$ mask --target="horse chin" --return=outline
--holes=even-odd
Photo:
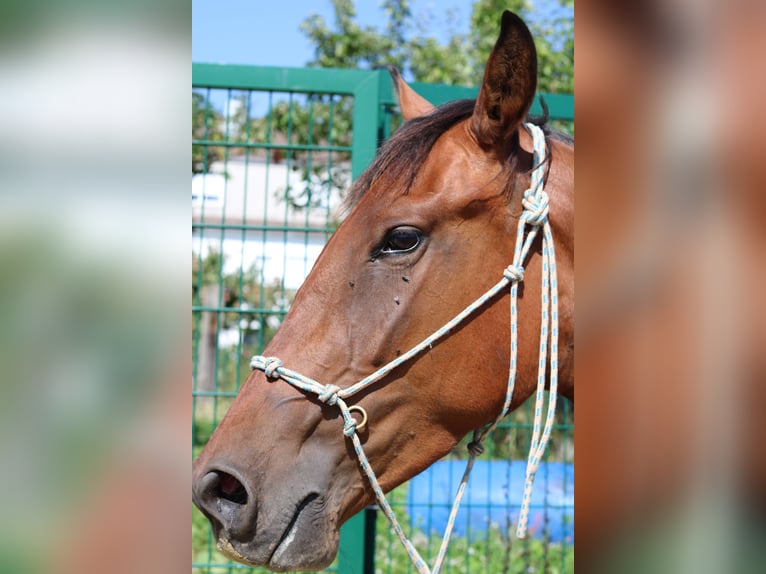
[[[316,571],[324,569],[332,563],[338,551],[338,545],[337,534],[334,540],[317,540],[313,533],[304,531],[307,535],[302,539],[297,535],[289,541],[282,542],[276,550],[268,563],[268,568],[276,572],[293,571]]]
[[[276,572],[293,571],[311,571],[320,570],[330,565],[337,554],[339,539],[337,524],[333,524],[331,518],[325,511],[322,499],[315,495],[310,495],[298,504],[289,520],[281,525],[270,525],[263,539],[259,535],[249,542],[241,542],[227,538],[227,533],[218,532],[217,546],[221,553],[233,560],[251,566],[260,566]]]
[[[337,553],[337,542],[328,544],[323,550],[316,547],[317,542],[313,540],[304,544],[296,543],[290,547],[281,545],[270,559],[263,559],[251,554],[248,548],[223,538],[218,540],[217,547],[222,554],[232,560],[253,567],[266,567],[273,572],[298,571],[316,571],[324,569],[331,564]]]
[[[293,517],[284,530],[269,559],[268,567],[275,571],[302,570],[320,570],[330,565],[337,553],[339,540],[338,529],[337,525],[331,523],[330,517],[323,510],[321,500],[317,498],[307,498],[298,506]]]

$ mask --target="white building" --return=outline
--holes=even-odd
[[[211,173],[192,175],[193,251],[204,255],[211,249],[225,254],[225,273],[232,273],[255,263],[262,272],[265,283],[284,280],[285,288],[294,290],[300,285],[321,251],[334,224],[341,198],[350,181],[350,167],[348,163],[330,166],[322,165],[307,178],[305,167],[284,160],[276,162],[259,158],[236,156],[211,166]]]

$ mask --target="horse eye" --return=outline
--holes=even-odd
[[[421,239],[421,235],[420,231],[414,228],[407,227],[405,228],[397,228],[391,231],[388,235],[381,251],[383,253],[400,253],[412,251],[420,244]]]

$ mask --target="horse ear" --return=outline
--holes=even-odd
[[[391,75],[394,86],[397,92],[399,105],[404,121],[430,113],[435,107],[411,88],[403,79],[396,68],[389,66],[388,69]]]
[[[478,143],[483,147],[495,147],[505,145],[519,124],[526,117],[535,95],[537,80],[537,56],[533,38],[525,23],[516,15],[505,10],[501,19],[501,28],[499,37],[488,59],[483,80],[471,120],[471,129]]]

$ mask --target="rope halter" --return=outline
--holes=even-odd
[[[528,196],[529,190],[527,190],[522,199],[522,205],[524,208],[524,216],[528,224],[532,226],[539,226],[547,222],[548,208],[548,199],[547,195],[544,191],[540,197]]]
[[[272,380],[276,380],[279,376],[276,371],[283,366],[283,362],[278,359],[274,357],[270,357],[265,360],[262,366],[254,366],[251,361],[251,369],[261,368],[268,379]]]
[[[325,386],[323,391],[318,394],[318,400],[323,403],[327,404],[329,406],[335,406],[339,400],[338,394],[341,388],[335,385],[329,384]]]
[[[511,282],[521,282],[523,279],[524,271],[524,267],[517,267],[513,265],[509,265],[503,272],[504,277]]]
[[[437,574],[441,570],[459,507],[475,460],[484,451],[483,440],[509,412],[515,385],[518,349],[517,316],[517,292],[524,275],[523,263],[538,232],[542,231],[543,240],[542,253],[541,320],[540,347],[534,425],[526,472],[525,484],[517,528],[517,537],[525,538],[534,477],[550,436],[555,412],[558,377],[558,295],[554,245],[548,215],[548,197],[543,188],[546,149],[543,131],[535,124],[524,124],[534,140],[534,167],[529,188],[524,193],[522,201],[523,211],[519,219],[513,261],[503,272],[503,278],[446,324],[414,347],[366,377],[346,388],[330,384],[325,385],[285,367],[277,357],[254,356],[250,363],[251,369],[262,371],[270,381],[280,379],[305,392],[317,395],[318,400],[329,406],[338,406],[344,422],[343,434],[352,441],[360,467],[367,477],[380,507],[387,517],[419,574]],[[379,381],[397,367],[429,349],[509,285],[510,289],[510,360],[508,382],[504,405],[496,419],[484,428],[475,430],[468,446],[469,458],[451,509],[443,539],[434,566],[430,569],[403,531],[388,502],[363,450],[358,434],[367,424],[367,413],[358,405],[347,406],[346,399]],[[550,394],[545,423],[541,429],[549,340],[550,344]],[[357,423],[351,412],[358,412],[362,421]]]

